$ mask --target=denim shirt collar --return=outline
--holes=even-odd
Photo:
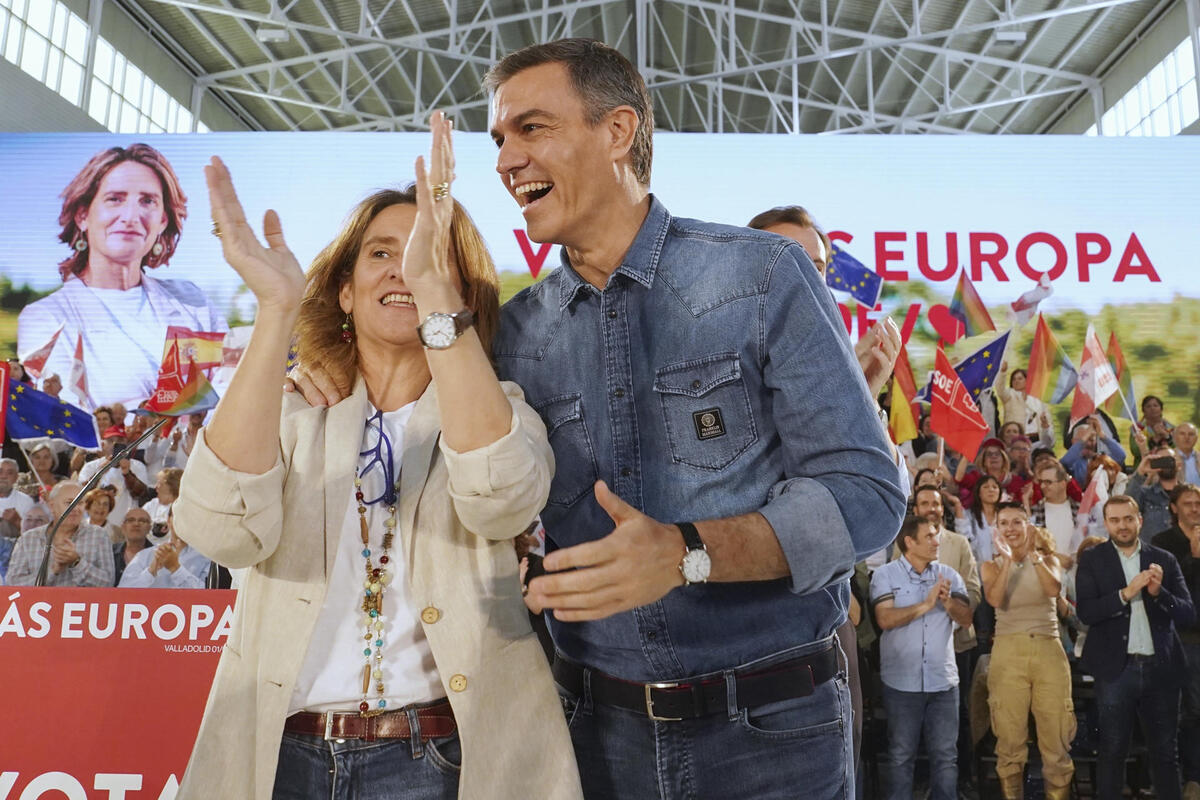
[[[650,207],[641,228],[625,254],[616,272],[628,276],[648,289],[652,286],[663,247],[672,219],[665,207],[654,195],[649,194]],[[578,275],[570,263],[566,248],[562,247],[560,251],[561,269],[559,307],[565,309],[578,296],[579,292],[590,285]]]

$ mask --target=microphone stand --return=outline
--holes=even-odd
[[[77,506],[91,489],[98,485],[105,473],[127,453],[131,453],[140,444],[163,427],[171,417],[162,417],[133,442],[120,450],[114,453],[107,463],[87,482],[64,511],[48,529],[46,542],[40,565],[34,585],[40,587],[45,585],[48,575],[49,564],[54,538],[59,528],[65,519]]]

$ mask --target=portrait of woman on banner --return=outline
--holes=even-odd
[[[56,339],[43,370],[68,376],[80,339],[90,406],[118,402],[134,405],[152,395],[168,326],[179,325],[193,330],[226,331],[228,326],[224,316],[195,284],[185,280],[151,277],[149,272],[167,265],[178,246],[187,212],[187,199],[169,162],[159,151],[143,143],[111,148],[94,155],[63,190],[59,238],[71,251],[58,265],[63,287],[22,309],[18,325],[18,352],[24,357]]]

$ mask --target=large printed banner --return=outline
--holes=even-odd
[[[1079,313],[1095,322],[1102,338],[1116,330],[1123,342],[1156,341],[1164,351],[1149,350],[1143,389],[1189,400],[1200,388],[1200,376],[1190,369],[1169,376],[1166,361],[1196,363],[1200,353],[1180,342],[1200,339],[1200,281],[1195,277],[1200,241],[1200,138],[805,136],[658,134],[652,188],[675,215],[740,225],[762,210],[781,204],[803,204],[838,244],[886,280],[880,308],[874,310],[843,299],[848,326],[855,337],[883,313],[903,324],[918,373],[932,367],[934,343],[950,322],[945,309],[960,273],[965,271],[1001,326],[1004,308],[1048,273],[1054,291],[1041,310],[1066,320],[1058,335],[1073,357],[1083,344]],[[291,250],[306,264],[334,236],[350,208],[373,189],[411,182],[414,158],[428,148],[428,135],[415,133],[260,133],[177,136],[65,134],[0,135],[0,169],[7,179],[0,207],[6,233],[0,243],[0,341],[26,357],[58,333],[45,369],[64,378],[83,364],[93,405],[135,399],[152,387],[167,324],[210,333],[253,321],[254,302],[223,259],[210,225],[202,165],[215,153],[229,165],[248,217],[256,225],[268,207],[279,211]],[[488,242],[509,292],[558,266],[558,247],[528,240],[519,210],[495,169],[496,148],[485,133],[457,133],[455,195],[467,207]],[[106,148],[146,142],[179,179],[163,201],[174,226],[144,237],[136,215],[118,219],[102,198],[71,214],[63,208],[89,186],[88,161]],[[104,258],[143,251],[148,267],[114,282]],[[580,180],[561,162],[539,165],[559,180]],[[1027,349],[1032,326],[1009,345]],[[1170,305],[1170,325],[1154,323]],[[138,174],[122,176],[136,193]]]
[[[86,589],[4,587],[0,607],[0,684],[3,688],[3,746],[0,750],[0,800],[173,800],[189,758],[219,655],[231,627],[235,592],[216,590]]]

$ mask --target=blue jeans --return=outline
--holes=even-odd
[[[1200,783],[1200,643],[1184,643],[1184,648],[1188,663],[1188,679],[1183,688],[1183,696],[1179,737],[1182,777],[1184,782],[1195,781]]]
[[[891,800],[912,800],[914,765],[923,734],[930,765],[930,782],[933,800],[955,800],[957,793],[958,687],[939,692],[907,692],[894,689],[883,684],[883,702],[887,717],[888,749],[884,762],[885,797]]]
[[[421,742],[419,736],[412,739],[380,739],[369,741],[354,739],[325,741],[322,737],[284,732],[282,738],[273,794],[273,800],[407,800],[457,800],[461,753],[457,732],[449,737]]]
[[[583,696],[563,695],[585,797],[589,800],[728,800],[735,797],[759,800],[788,800],[801,797],[813,800],[851,800],[854,796],[852,753],[851,703],[845,670],[816,687],[812,695],[753,708],[739,708],[731,681],[726,712],[684,721],[656,722],[639,713],[594,703],[585,685]],[[780,654],[743,668],[764,668],[780,660]],[[786,652],[789,659],[816,649],[812,644]]]
[[[1135,717],[1139,719],[1147,747],[1154,790],[1159,800],[1177,800],[1181,797],[1180,776],[1176,752],[1180,699],[1180,691],[1175,677],[1153,661],[1131,656],[1118,679],[1108,681],[1097,679],[1095,684],[1099,719],[1099,736],[1097,774],[1098,800],[1119,800],[1125,784],[1125,761],[1129,749]]]

